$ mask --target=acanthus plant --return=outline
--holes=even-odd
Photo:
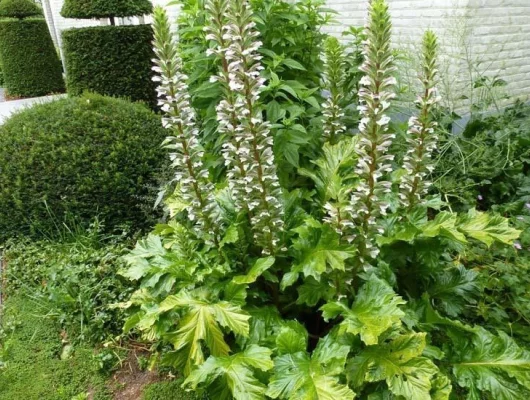
[[[161,85],[160,96],[173,137],[168,143],[192,142],[194,151],[186,153],[183,145],[176,147],[178,190],[168,202],[173,218],[140,242],[127,258],[130,267],[122,274],[141,283],[138,290],[125,305],[133,311],[124,331],[134,328],[153,344],[154,358],[185,375],[184,386],[190,390],[207,391],[211,399],[414,399],[519,399],[530,394],[530,354],[504,332],[494,333],[462,321],[462,311],[476,303],[480,290],[475,273],[459,263],[459,255],[472,245],[495,246],[509,245],[520,235],[503,217],[474,211],[462,216],[443,210],[443,202],[424,196],[436,128],[431,115],[436,104],[436,38],[431,31],[425,34],[419,115],[411,119],[409,134],[410,153],[402,170],[388,151],[394,135],[389,124],[395,72],[390,44],[391,26],[386,0],[371,0],[365,33],[362,87],[359,94],[362,119],[357,136],[336,132],[335,143],[326,142],[313,167],[298,171],[315,182],[312,190],[289,190],[278,185],[270,126],[262,117],[267,106],[259,100],[265,83],[260,73],[259,39],[247,0],[208,0],[205,9],[209,15],[208,40],[219,69],[212,79],[221,82],[223,97],[217,108],[218,132],[223,142],[226,165],[222,178],[206,173],[201,160],[200,133],[186,101],[188,95],[167,17],[160,7],[154,13],[155,42]],[[195,185],[206,191],[208,204],[201,212]],[[179,87],[178,94],[165,87]]]

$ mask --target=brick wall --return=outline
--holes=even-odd
[[[481,75],[493,77],[497,74],[508,83],[506,87],[497,89],[499,98],[507,94],[512,102],[517,97],[527,101],[530,96],[530,0],[388,0],[393,19],[394,35],[394,43],[396,47],[408,49],[413,56],[425,29],[430,28],[440,36],[442,53],[440,69],[444,77],[444,83],[448,105],[457,110],[467,109],[465,100],[461,99],[463,95],[469,97],[471,81]],[[333,34],[339,35],[350,25],[359,26],[364,24],[366,13],[366,0],[328,0],[328,6],[338,12],[335,18],[337,22],[324,29]],[[471,62],[476,68],[471,79],[468,66]]]

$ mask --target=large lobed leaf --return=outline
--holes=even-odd
[[[478,328],[470,341],[463,337],[454,340],[455,350],[460,358],[454,366],[453,371],[459,385],[469,389],[469,399],[481,399],[479,392],[487,392],[496,400],[519,400],[528,399],[530,395],[530,353],[522,349],[505,332],[500,332],[496,336],[482,328]]]
[[[421,356],[426,346],[425,333],[414,333],[400,336],[388,343],[377,345],[369,346],[349,362],[347,367],[349,380],[354,388],[361,388],[365,382],[373,382],[386,381],[391,392],[397,396],[402,396],[409,400],[424,400],[431,399],[431,392],[433,388],[433,377],[438,373],[438,369],[431,360]]]
[[[384,281],[372,275],[360,290],[350,310],[345,304],[338,302],[329,303],[321,307],[325,321],[341,316],[344,318],[340,325],[342,331],[350,333],[355,335],[359,334],[365,344],[370,345],[377,344],[379,336],[395,324],[399,323],[401,318],[406,314],[398,307],[406,302],[394,292],[392,288]]]
[[[350,346],[341,345],[333,342],[330,338],[326,337],[320,341],[312,356],[303,351],[281,355],[274,359],[274,370],[266,394],[273,399],[325,400],[348,400],[355,398],[355,393],[346,385],[340,382],[338,375],[342,374]],[[298,340],[294,338],[294,332],[291,339],[294,344],[304,339],[301,335]]]
[[[216,394],[215,398],[220,400],[229,398],[230,393],[235,400],[264,400],[266,387],[254,375],[254,370],[268,371],[273,367],[273,363],[270,358],[271,354],[271,350],[267,348],[255,345],[251,345],[243,352],[230,356],[217,357],[213,356],[209,357],[207,361],[189,375],[182,386],[188,386],[194,390],[202,383],[210,385],[216,380],[219,380],[213,386],[213,390]],[[229,394],[225,388],[229,388]]]
[[[334,270],[345,271],[345,261],[355,255],[357,250],[352,246],[344,245],[340,243],[340,236],[328,225],[322,224],[312,218],[307,218],[305,224],[293,230],[298,234],[298,238],[293,241],[293,248],[297,254],[297,261],[291,272],[285,275],[282,281],[282,289],[291,285],[298,279],[301,272],[306,277],[313,276],[317,281],[327,270]]]
[[[184,290],[177,295],[168,296],[159,306],[159,312],[165,312],[171,310],[185,310],[185,314],[179,324],[178,332],[167,334],[167,338],[173,345],[176,351],[174,363],[179,367],[183,368],[187,376],[195,366],[200,365],[204,362],[205,357],[202,347],[202,342],[204,342],[213,356],[226,356],[230,352],[230,348],[224,339],[224,335],[220,327],[221,326],[238,335],[249,336],[249,315],[242,311],[240,307],[224,301],[213,303],[201,299],[197,299]]]

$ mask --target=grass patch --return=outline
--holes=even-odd
[[[52,321],[39,316],[34,303],[26,297],[18,295],[6,301],[2,317],[0,343],[0,360],[3,367],[0,371],[0,400],[59,400],[86,399],[89,392],[92,400],[110,400],[111,397],[105,385],[105,378],[98,373],[97,366],[93,359],[93,351],[89,349],[77,348],[69,358],[61,361],[61,355],[64,345],[62,341],[60,327]]]

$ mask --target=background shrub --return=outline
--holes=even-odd
[[[148,0],[93,0],[89,1],[71,0],[65,0],[61,11],[61,15],[67,18],[78,18],[83,19],[116,17],[135,16],[147,14],[151,13],[152,9],[152,3]]]
[[[151,43],[153,38],[151,27],[146,24],[136,26],[102,26],[68,30],[63,32],[63,42],[67,74],[67,85],[68,93],[79,96],[83,91],[88,90],[106,95],[118,97],[127,97],[134,101],[145,101],[151,105],[155,105],[155,87],[152,81],[151,60],[154,56]]]
[[[3,0],[0,4],[0,17],[15,18],[21,19],[34,16],[43,16],[42,11],[33,0]]]
[[[57,54],[46,23],[44,19],[39,19],[5,20],[0,21],[0,54],[3,64],[5,86],[9,95],[19,97],[29,97],[45,95],[64,91],[64,83],[62,75],[62,66]]]
[[[141,104],[132,104],[126,101],[91,94],[76,98],[70,98],[36,106],[12,117],[0,129],[0,240],[16,234],[36,234],[55,230],[55,225],[68,216],[80,221],[88,221],[98,214],[109,229],[126,222],[138,228],[151,219],[143,211],[147,202],[152,204],[147,187],[165,161],[160,145],[165,135],[158,117]]]

